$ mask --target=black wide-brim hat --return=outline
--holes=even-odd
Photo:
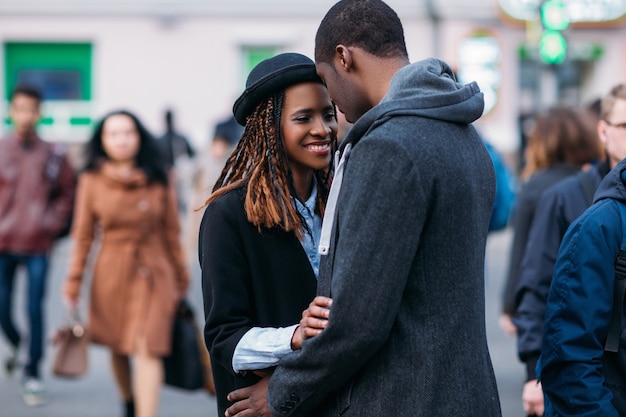
[[[322,82],[316,72],[314,62],[306,56],[296,53],[283,53],[262,61],[254,67],[247,78],[245,90],[235,102],[233,108],[233,114],[238,123],[245,125],[246,119],[255,109],[261,101],[273,94],[295,84],[306,82]]]

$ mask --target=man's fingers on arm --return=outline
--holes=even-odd
[[[234,403],[242,400],[247,399],[250,397],[250,390],[247,388],[243,388],[236,390],[229,393],[227,397],[228,401],[232,402]]]
[[[243,417],[240,413],[244,412],[247,408],[243,403],[248,400],[243,401],[234,402],[226,411],[225,414],[226,417]],[[230,398],[230,393],[229,396],[229,401],[233,401]]]

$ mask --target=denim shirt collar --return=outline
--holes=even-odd
[[[308,199],[303,203],[295,197],[294,199],[297,209],[307,220],[307,216],[310,217],[315,213],[315,206],[317,198],[317,193],[318,195],[316,184],[313,185],[312,191]]]
[[[318,276],[319,270],[319,262],[320,260],[317,248],[321,231],[321,225],[322,221],[321,216],[315,213],[315,207],[318,193],[316,184],[314,183],[311,194],[307,200],[303,203],[297,199],[293,198],[296,208],[305,221],[308,228],[300,242],[308,258],[316,277]]]

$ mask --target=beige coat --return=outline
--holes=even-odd
[[[175,191],[157,182],[148,183],[146,176],[138,170],[128,178],[120,178],[109,164],[105,163],[98,171],[81,174],[78,186],[72,235],[75,244],[72,255],[65,291],[67,296],[74,297],[79,294],[86,268],[87,259],[95,237],[101,245],[94,266],[89,299],[89,331],[92,342],[104,345],[121,354],[132,354],[135,350],[137,337],[144,334],[150,353],[164,357],[170,351],[172,321],[177,302],[182,294],[187,290],[189,279],[180,244],[180,229]]]

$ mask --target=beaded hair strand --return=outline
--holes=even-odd
[[[289,232],[293,231],[300,240],[308,230],[306,223],[292,202],[292,196],[296,195],[288,159],[282,141],[280,126],[284,96],[284,91],[274,95],[259,104],[253,113],[248,117],[242,137],[228,159],[205,204],[206,206],[229,191],[244,185],[246,186],[245,207],[247,219],[259,229],[277,227]],[[330,183],[330,172],[315,171],[315,175],[318,189],[318,197],[316,209],[323,216]],[[333,148],[336,142],[336,138],[333,138]]]

